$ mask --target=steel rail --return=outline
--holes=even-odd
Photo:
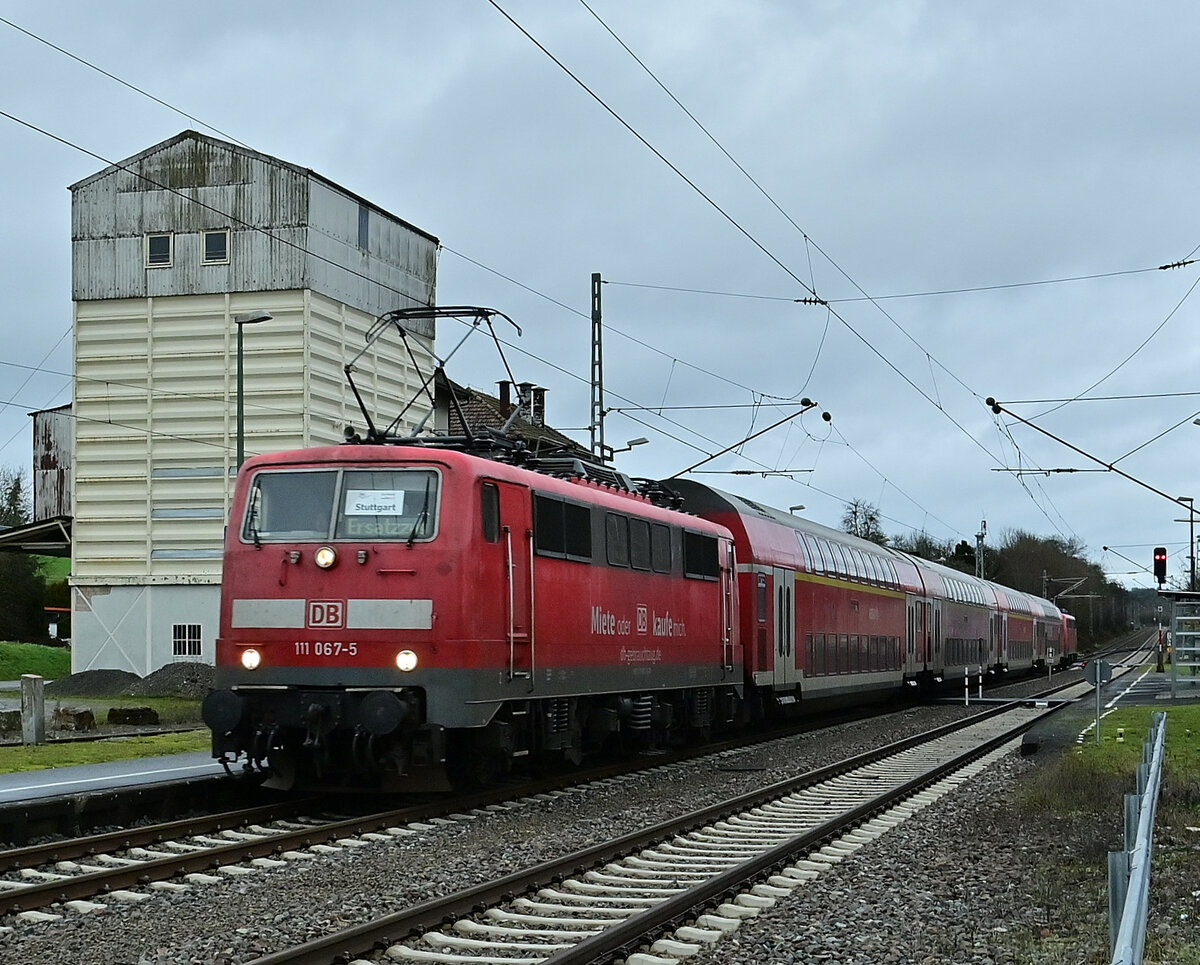
[[[888,757],[1007,712],[1028,702],[1023,698],[885,746],[660,823],[615,839],[444,897],[431,899],[409,908],[253,960],[245,965],[328,965],[332,962],[346,962],[485,907],[512,899],[522,893],[586,871],[621,855],[705,826],[733,812],[750,809],[800,789]],[[555,964],[588,961],[640,940],[642,935],[664,928],[666,922],[684,916],[687,910],[733,888],[734,875],[740,883],[746,876],[740,868],[705,885],[701,899],[693,891],[664,903],[671,913],[659,914],[663,906],[639,915],[627,925],[613,926],[597,936],[546,960]],[[779,862],[808,843],[832,835],[836,822],[831,822],[775,849],[753,863],[764,868]],[[982,755],[1065,706],[1045,710],[980,747],[960,756],[956,768]],[[907,795],[940,779],[950,764],[903,785]],[[884,808],[878,800],[853,810],[857,818]]]

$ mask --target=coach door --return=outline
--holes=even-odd
[[[796,620],[795,613],[795,573],[789,569],[774,567],[772,571],[774,587],[774,627],[775,645],[773,682],[776,688],[794,686],[798,679],[795,645]]]
[[[908,599],[907,638],[907,673],[914,675],[928,669],[929,653],[930,604],[922,599],[912,597]]]
[[[536,641],[534,624],[533,553],[530,494],[527,488],[500,482],[484,482],[486,520],[488,511],[486,507],[487,491],[491,486],[497,489],[499,542],[503,553],[503,575],[498,584],[499,609],[503,616],[503,630],[507,647],[508,679],[524,681],[532,691],[536,667]]]
[[[991,618],[992,628],[992,665],[998,668],[1007,668],[1007,648],[1005,615],[1001,613],[994,613]]]

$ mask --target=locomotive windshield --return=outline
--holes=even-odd
[[[255,476],[242,532],[243,539],[254,542],[353,540],[429,540],[436,534],[440,488],[438,475],[429,469],[348,470],[264,471]]]

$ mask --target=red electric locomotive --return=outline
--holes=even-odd
[[[516,758],[532,755],[576,759],[614,739],[651,743],[732,720],[737,710],[743,682],[732,535],[722,526],[662,507],[605,467],[556,463],[557,475],[433,445],[349,445],[255,457],[240,473],[226,536],[216,686],[203,705],[215,756],[270,767],[272,786],[337,784],[412,788],[445,786],[447,779],[493,780]]]

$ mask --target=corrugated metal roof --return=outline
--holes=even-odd
[[[395,215],[356,193],[312,170],[238,144],[214,138],[193,130],[185,130],[174,137],[158,143],[130,157],[115,163],[69,186],[72,193],[122,171],[136,177],[138,168],[144,160],[189,140],[210,149],[215,148],[231,151],[253,160],[277,166],[318,181],[436,243],[440,243],[437,237]],[[191,183],[184,182],[169,185],[159,184],[153,187],[166,188],[199,187],[207,186],[213,182],[190,179]],[[181,174],[187,170],[181,169]]]

